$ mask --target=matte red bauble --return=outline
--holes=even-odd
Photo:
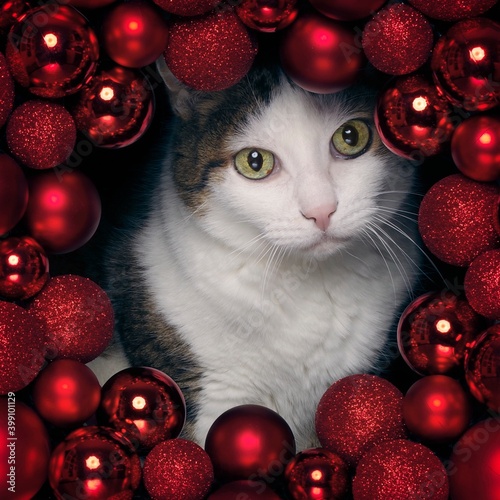
[[[205,448],[213,463],[216,477],[228,481],[239,479],[257,478],[264,474],[281,475],[284,471],[286,465],[295,454],[295,442],[293,434],[289,426],[284,419],[271,409],[257,405],[241,405],[228,410],[218,417],[212,425],[208,433],[205,444]]]
[[[353,482],[353,500],[377,500],[423,498],[435,500],[448,500],[449,486],[446,471],[438,457],[433,454],[431,450],[420,444],[405,440],[396,440],[382,443],[373,448],[359,462]]]
[[[95,283],[89,279],[80,276],[70,275],[62,275],[51,278],[42,291],[34,298],[29,307],[29,311],[40,321],[48,336],[46,348],[46,355],[48,359],[70,358],[85,363],[94,359],[104,351],[113,338],[114,318],[111,302],[104,291]]]
[[[423,378],[414,383],[407,392],[403,400],[403,415],[406,426],[411,433],[424,440],[435,442],[448,442],[457,439],[468,427],[472,412],[469,397],[456,379],[442,375],[432,375]]]
[[[475,180],[489,182],[494,181],[500,178],[500,119],[493,116],[480,115],[469,118],[459,125],[454,133],[452,141],[452,156],[455,163],[459,170],[465,175]]]
[[[10,75],[4,55],[0,52],[0,128],[6,123],[7,119],[11,112],[14,104],[14,84]]]
[[[0,154],[0,235],[7,233],[17,224],[24,214],[28,203],[28,185],[24,173],[17,163],[9,156],[5,154]]]
[[[405,437],[405,432],[402,413],[402,405],[403,395],[394,385],[382,378],[371,375],[353,375],[344,378],[332,384],[322,397],[317,408],[316,417],[316,432],[322,446],[330,451],[337,453],[350,464],[356,464],[363,455],[376,444],[387,440]]]
[[[91,84],[81,92],[79,101],[72,111],[77,127],[81,131],[97,146],[108,148],[119,148],[127,146],[133,143],[143,136],[151,123],[154,115],[154,98],[152,90],[148,81],[143,74],[137,71],[118,66],[107,70],[103,70],[93,77]]]
[[[315,13],[302,14],[286,32],[281,42],[280,53],[282,66],[287,75],[298,85],[308,91],[319,93],[332,93],[342,90],[354,82],[361,68],[363,61],[362,50],[356,46],[354,31],[342,24]]]
[[[25,11],[29,10],[30,6],[26,0],[10,0],[8,1],[4,1],[0,6],[0,32],[5,32],[9,30],[11,26],[15,24],[23,15]]]
[[[463,363],[466,347],[487,327],[487,322],[473,310],[465,298],[456,295],[448,291],[444,290],[437,292],[430,292],[419,297],[410,303],[401,316],[397,330],[398,347],[403,358],[410,368],[421,375],[442,374],[453,372],[457,372],[463,368]]]
[[[68,171],[58,175],[57,171],[50,171],[30,178],[29,187],[29,201],[24,220],[29,232],[49,253],[60,254],[70,252],[80,247],[90,240],[99,225],[101,213],[101,203],[99,195],[93,183],[83,174],[77,171]]]
[[[34,497],[46,480],[50,453],[48,434],[41,420],[33,410],[15,398],[13,394],[8,397],[0,397],[0,474],[2,478],[0,485],[0,499],[28,500]]]
[[[23,300],[30,298],[39,292],[43,287],[49,278],[49,263],[44,250],[36,241],[29,237],[11,237],[4,240],[0,240],[0,296],[10,299]]]
[[[451,107],[445,99],[439,96],[433,83],[421,75],[412,75],[392,80],[379,94],[375,116],[375,123],[381,139],[388,149],[401,156],[415,160],[421,160],[441,152],[451,138],[454,128],[451,112]]]
[[[436,19],[447,21],[454,21],[477,16],[485,12],[493,6],[499,0],[470,0],[466,1],[448,0],[442,0],[438,2],[431,0],[409,0],[409,2],[427,16]]]
[[[112,376],[103,386],[101,403],[99,408],[98,417],[100,423],[115,428],[124,434],[133,444],[137,449],[149,450],[162,441],[177,437],[180,433],[185,422],[186,414],[186,405],[182,392],[174,380],[164,373],[153,368],[141,367],[135,367],[123,370]]]
[[[187,16],[189,17],[202,15],[215,8],[222,0],[153,0],[157,5],[169,13],[181,16]]]
[[[498,213],[498,198],[500,194],[500,187],[493,183],[479,183],[459,174],[448,176],[434,184],[424,197],[420,205],[418,222],[421,235],[425,244],[434,255],[446,263],[457,266],[468,266],[479,254],[500,246],[500,239],[495,226]]]
[[[49,461],[49,482],[58,500],[63,500],[67,498],[84,498],[88,500],[102,500],[109,499],[132,500],[141,478],[141,467],[139,457],[133,452],[129,442],[119,433],[111,429],[101,427],[91,426],[79,429],[71,433],[54,450]]]
[[[268,487],[264,481],[239,480],[225,484],[210,495],[207,500],[234,500],[239,498],[242,500],[280,500],[281,497],[276,494],[273,490]]]
[[[324,15],[330,18],[342,21],[349,21],[361,19],[373,14],[387,1],[385,0],[364,0],[353,2],[350,0],[310,0],[310,3],[320,12]]]
[[[79,9],[94,9],[103,7],[109,5],[117,0],[65,0],[68,4]]]
[[[193,442],[182,439],[175,439],[161,442],[149,453],[144,462],[144,482],[146,489],[153,500],[203,500],[211,487],[214,478],[212,465],[206,452],[199,446]]]
[[[95,72],[99,55],[99,46],[97,38],[84,17],[76,10],[66,5],[53,3],[31,10],[22,20],[15,25],[9,33],[6,54],[11,72],[18,83],[36,95],[48,98],[59,98],[78,92]]]
[[[500,100],[500,74],[497,70],[500,60],[500,24],[488,19],[477,18],[463,21],[456,24],[446,34],[439,39],[434,49],[431,63],[434,79],[439,90],[453,103],[464,108],[469,111],[483,111],[497,106]]]
[[[243,0],[236,5],[236,12],[242,21],[250,28],[263,32],[274,32],[284,28],[291,24],[298,16],[297,0]]]

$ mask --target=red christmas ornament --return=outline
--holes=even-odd
[[[446,471],[438,458],[433,454],[431,450],[420,444],[405,440],[396,440],[382,443],[373,448],[359,462],[353,482],[353,500],[384,500],[391,499],[428,498],[434,500],[448,500],[449,486]]]
[[[133,492],[139,485],[141,477],[141,467],[139,458],[132,450],[128,441],[119,433],[103,427],[90,426],[79,429],[71,433],[54,450],[49,461],[49,480],[57,499],[62,500],[68,498],[84,498],[88,500],[120,499],[129,500],[133,499]]]
[[[187,85],[197,90],[210,91],[223,90],[235,84],[245,76],[249,70],[257,53],[257,46],[256,42],[236,14],[231,9],[209,14],[203,17],[184,19],[177,19],[171,22],[169,29],[169,41],[164,55],[167,66],[178,79]]]
[[[330,18],[342,21],[351,21],[361,19],[375,13],[387,0],[365,0],[354,2],[347,0],[310,0],[310,3],[320,12],[324,15]]]
[[[127,3],[120,4],[114,8],[104,21],[102,29],[102,38],[104,47],[109,56],[117,63],[128,67],[139,68],[154,62],[162,53],[166,46],[168,38],[168,31],[166,23],[153,5],[140,0],[133,0]]]
[[[222,0],[153,0],[157,5],[166,11],[173,14],[181,16],[198,16],[206,13],[215,8]]]
[[[21,500],[28,500],[35,496],[46,480],[50,453],[49,440],[46,429],[37,414],[30,408],[21,402],[15,399],[15,395],[11,394],[7,397],[0,397],[0,474],[2,478],[0,485],[0,497],[4,499]]]
[[[393,75],[401,75],[410,73],[421,67],[427,60],[431,53],[433,45],[433,34],[431,26],[427,19],[420,13],[408,5],[400,4],[393,4],[378,12],[366,25],[363,32],[362,43],[367,59],[380,71]]]
[[[7,142],[10,150],[19,160],[29,167],[37,169],[46,169],[54,167],[67,159],[75,146],[76,138],[76,129],[75,124],[71,116],[63,106],[55,103],[38,100],[26,102],[14,110],[7,125]]]
[[[66,359],[51,362],[38,376],[33,386],[33,399],[35,407],[41,416],[52,424],[61,427],[73,426],[83,423],[93,415],[99,404],[101,392],[98,380],[92,370],[85,365],[77,361]]]
[[[459,382],[452,378],[442,375],[432,375],[420,379],[410,387],[403,400],[403,415],[405,423],[409,431],[420,438],[435,442],[446,442],[455,440],[467,429],[471,416],[471,407],[469,399]]]
[[[140,72],[117,66],[111,69],[102,71],[95,75],[90,85],[81,92],[79,100],[72,112],[78,129],[80,130],[98,146],[108,148],[119,148],[127,146],[135,142],[145,133],[152,121],[154,114],[154,99],[152,90],[147,79]]]
[[[8,70],[6,60],[2,53],[0,53],[0,128],[6,123],[7,119],[11,112],[14,104],[14,85],[12,79]]]
[[[236,12],[242,21],[250,28],[263,32],[274,32],[290,25],[298,16],[297,0],[243,0],[236,5]]]
[[[356,46],[354,31],[340,23],[333,21],[318,14],[311,13],[302,15],[286,32],[281,42],[280,53],[283,69],[296,84],[308,91],[319,93],[331,93],[339,91],[351,85],[355,80],[363,62],[362,51]]]
[[[500,269],[500,250],[494,250],[485,252],[475,259],[469,267],[465,276],[465,292],[471,306],[480,314],[494,320],[500,320],[500,283],[499,279]]]
[[[9,30],[12,25],[16,23],[21,17],[30,7],[27,1],[23,0],[8,0],[10,1],[5,1],[0,4],[0,32],[5,32]]]
[[[4,154],[0,154],[0,235],[4,234],[11,230],[19,221],[22,217],[26,209],[28,202],[28,185],[26,179],[22,170],[16,162],[10,157]]]
[[[56,254],[70,252],[80,247],[91,239],[99,224],[101,213],[101,203],[99,195],[93,183],[83,174],[77,171],[68,171],[60,173],[51,171],[30,178],[30,197],[25,217],[25,222],[30,233],[48,252]]]
[[[466,1],[448,0],[442,0],[438,2],[431,0],[409,0],[409,2],[427,16],[432,18],[447,21],[455,21],[480,15],[490,9],[498,0],[470,0]]]
[[[102,397],[98,414],[99,422],[122,432],[136,447],[142,450],[149,450],[162,441],[177,437],[180,433],[185,422],[186,414],[186,405],[182,392],[176,383],[166,374],[153,368],[135,367],[120,371],[110,378],[104,385],[102,391]]]
[[[103,7],[111,4],[117,0],[65,0],[68,4],[79,9],[94,9]]]
[[[207,500],[233,500],[237,499],[244,500],[280,500],[281,497],[275,493],[262,481],[239,480],[231,482],[224,485],[209,496]]]
[[[114,316],[111,303],[105,292],[95,283],[89,279],[80,276],[68,275],[62,275],[50,279],[47,285],[34,299],[30,305],[29,310],[43,325],[48,337],[46,356],[50,359],[70,358],[85,363],[94,359],[104,351],[111,341],[113,336]]]
[[[271,409],[257,405],[241,405],[228,410],[218,417],[212,425],[208,433],[205,444],[205,448],[213,463],[216,477],[228,481],[239,479],[246,479],[270,473],[275,476],[283,473],[286,465],[295,454],[295,441],[292,431],[284,419]],[[275,471],[276,466],[279,470]]]
[[[430,292],[419,297],[410,303],[402,314],[397,328],[398,346],[402,356],[410,368],[421,375],[440,374],[455,372],[462,368],[466,347],[486,328],[487,322],[475,312],[466,300],[448,291],[444,290],[440,292]]]
[[[45,344],[46,336],[39,322],[21,307],[11,303],[0,301],[0,395],[18,391],[27,386],[36,376],[44,364],[43,352],[41,347]]]
[[[96,70],[99,53],[99,46],[97,38],[84,17],[76,10],[71,7],[54,3],[31,10],[23,20],[15,25],[9,33],[6,54],[12,74],[19,84],[26,88],[35,95],[48,98],[60,98],[79,91]]]
[[[500,100],[500,74],[497,70],[500,60],[500,25],[489,19],[476,18],[463,21],[456,24],[443,36],[438,41],[433,52],[431,64],[434,78],[439,91],[447,97],[453,103],[470,111],[483,111],[497,106]]]
[[[316,432],[322,446],[328,450],[337,453],[350,464],[356,464],[363,455],[376,444],[387,440],[405,437],[405,433],[402,414],[402,393],[389,382],[379,377],[371,375],[352,375],[335,382],[325,393],[322,397],[317,408],[316,417]]]
[[[173,499],[178,500],[200,500],[204,499],[210,488],[213,481],[213,469],[209,457],[203,449],[193,442],[182,439],[173,439],[159,444],[149,453],[144,462],[144,482],[146,489],[153,500]]]
[[[24,300],[31,297],[39,292],[43,287],[49,278],[49,263],[46,255],[43,249],[36,241],[29,237],[11,237],[0,242],[0,295],[6,298],[11,299]]]
[[[349,469],[347,465],[341,457],[326,450],[319,448],[303,450],[288,464],[285,473],[285,478],[287,486],[293,500],[324,500],[329,499],[333,500],[345,498],[348,492],[350,485]]]
[[[438,94],[434,85],[424,77],[420,75],[411,75],[398,78],[390,82],[381,92],[378,99],[375,116],[375,123],[380,136],[387,148],[396,154],[407,158],[421,161],[426,157],[434,155],[442,151],[451,138],[454,128],[451,112],[451,108],[448,102]]]
[[[459,125],[454,133],[452,143],[452,154],[454,162],[460,171],[465,175],[475,180],[489,182],[494,181],[500,178],[500,119],[495,117],[482,115],[469,118]]]
[[[498,198],[500,194],[500,188],[492,183],[479,183],[458,174],[445,177],[435,184],[424,197],[420,206],[418,223],[420,232],[425,244],[434,255],[446,263],[457,266],[467,266],[479,255],[483,252],[494,248],[500,245],[500,238],[495,229],[495,219],[498,209]]]

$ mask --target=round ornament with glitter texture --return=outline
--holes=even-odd
[[[219,4],[221,3],[221,0],[153,0],[157,5],[169,13],[181,16],[188,16],[186,17],[198,16],[206,13],[213,9]]]
[[[432,18],[450,22],[462,19],[474,17],[484,13],[494,5],[499,0],[441,0],[437,2],[433,0],[410,0],[408,2],[427,16]]]
[[[6,123],[8,117],[12,110],[14,103],[14,84],[10,75],[4,55],[0,52],[0,128]]]

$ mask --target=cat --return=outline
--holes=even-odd
[[[108,252],[106,288],[114,304],[117,321],[117,341],[106,353],[91,364],[101,381],[125,366],[151,366],[166,372],[180,385],[187,403],[188,419],[183,435],[203,446],[210,426],[223,411],[241,404],[261,404],[278,412],[291,427],[299,450],[316,445],[313,414],[322,395],[334,381],[351,374],[377,370],[383,358],[389,332],[403,304],[408,301],[421,264],[412,193],[416,182],[414,170],[402,167],[405,161],[387,150],[382,143],[373,124],[374,91],[358,85],[332,95],[318,95],[299,88],[277,68],[255,68],[237,84],[224,91],[210,93],[188,90],[162,66],[161,71],[169,90],[174,115],[158,182],[151,193],[145,221],[123,232]]]

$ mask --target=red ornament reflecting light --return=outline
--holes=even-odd
[[[263,32],[274,32],[290,25],[298,16],[297,0],[242,0],[236,7],[236,12],[242,21],[251,28]]]
[[[0,154],[0,235],[4,234],[11,230],[19,221],[22,217],[26,209],[28,202],[28,184],[21,168],[11,157],[5,154]]]

